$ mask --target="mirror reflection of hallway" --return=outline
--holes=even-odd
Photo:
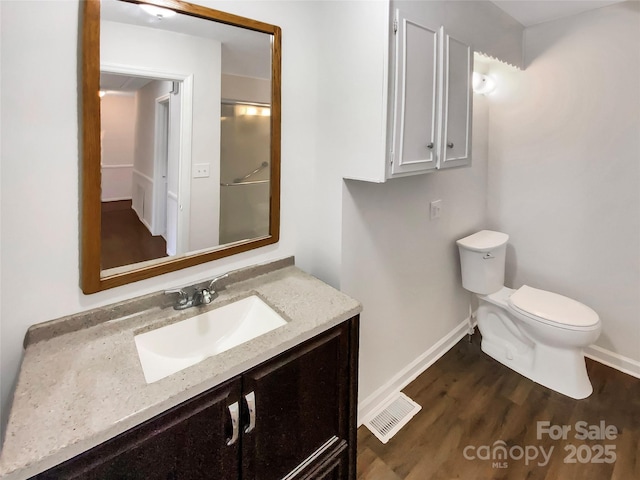
[[[171,181],[171,172],[177,173],[178,165],[171,168],[170,163],[178,161],[175,154],[170,153],[171,145],[179,140],[170,138],[171,122],[171,107],[177,103],[179,112],[179,98],[173,99],[172,90],[178,90],[173,82],[160,79],[136,77],[102,72],[101,85],[104,93],[101,100],[102,200],[101,268],[105,270],[164,257],[175,253],[177,232],[168,232],[168,228],[176,229],[175,212],[170,211],[177,209],[177,181]],[[179,134],[179,117],[173,130]]]

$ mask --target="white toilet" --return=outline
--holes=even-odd
[[[588,397],[593,391],[586,369],[583,348],[593,343],[600,336],[601,324],[598,314],[590,308],[574,300],[554,293],[525,286],[515,290],[504,286],[505,257],[508,234],[484,230],[457,241],[461,262],[463,288],[478,294],[479,302],[477,313],[478,326],[482,335],[481,349],[493,358],[533,381],[573,398],[580,399]]]

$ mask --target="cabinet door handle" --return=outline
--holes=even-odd
[[[231,405],[228,406],[232,427],[232,434],[231,438],[228,438],[226,442],[228,446],[235,444],[238,438],[239,434],[239,405],[237,401]]]
[[[452,142],[448,142],[447,145],[448,148],[452,148],[454,147],[454,143]]]
[[[434,145],[433,142],[431,142],[425,146],[429,149],[433,149]]]
[[[246,395],[245,394],[245,399],[247,407],[249,414],[249,424],[245,427],[244,432],[249,433],[255,429],[256,423],[256,411],[255,398],[255,394],[253,391]]]

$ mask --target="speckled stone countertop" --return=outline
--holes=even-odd
[[[175,311],[165,301],[158,307],[162,295],[154,294],[100,309],[33,327],[27,336],[26,348],[13,401],[0,461],[0,479],[26,479],[77,455],[190,398],[209,389],[359,313],[362,309],[358,302],[286,262],[274,263],[275,270],[227,285],[216,300],[207,306]],[[134,335],[219,307],[252,294],[259,296],[287,321],[286,325],[151,384],[145,382],[134,340]],[[88,325],[79,329],[78,316]],[[115,311],[125,314],[110,319]]]

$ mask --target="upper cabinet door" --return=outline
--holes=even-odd
[[[438,107],[438,32],[406,18],[403,13],[397,10],[394,28],[395,32],[395,93],[394,126],[390,163],[390,176],[401,176],[405,174],[430,171],[436,168],[439,147],[437,121]]]
[[[465,166],[471,164],[471,141],[472,107],[471,83],[472,69],[472,53],[470,47],[443,32],[443,57],[444,61],[443,76],[443,106],[441,152],[438,168]]]

